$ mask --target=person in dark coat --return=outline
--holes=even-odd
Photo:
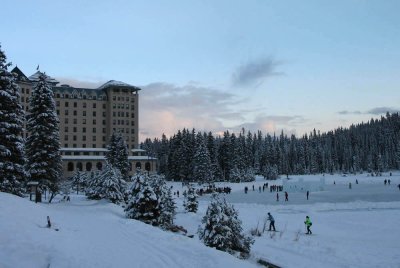
[[[309,200],[309,191],[307,191],[306,194],[307,200]]]
[[[268,221],[270,221],[269,230],[270,232],[273,228],[273,231],[276,231],[274,223],[275,223],[274,217],[269,213],[271,212],[268,212]]]
[[[285,190],[285,201],[288,201],[288,194]]]

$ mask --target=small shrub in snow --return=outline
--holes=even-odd
[[[198,209],[198,204],[197,195],[193,187],[189,186],[187,193],[185,194],[184,201],[183,205],[184,205],[186,211],[188,212],[192,212],[196,213]]]
[[[226,202],[225,198],[214,195],[212,200],[207,209],[206,215],[202,219],[203,226],[198,229],[199,238],[204,242],[204,244],[210,247],[214,247],[219,250],[228,252],[232,254],[238,252],[249,254],[250,250],[251,244],[255,242],[253,239],[242,234],[242,222],[238,217],[238,213],[234,208],[234,207]]]

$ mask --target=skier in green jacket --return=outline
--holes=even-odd
[[[307,227],[307,233],[305,234],[312,234],[311,230],[310,229],[310,228],[312,224],[311,220],[310,220],[309,216],[306,216],[306,218],[305,222],[304,222]]]

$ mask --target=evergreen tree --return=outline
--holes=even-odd
[[[88,181],[86,173],[81,171],[76,171],[74,175],[71,180],[72,180],[72,187],[75,188],[78,195],[80,190],[81,191],[86,188],[87,179]]]
[[[127,145],[121,133],[117,132],[118,133],[113,133],[110,139],[110,142],[107,148],[108,150],[105,155],[108,162],[113,168],[117,168],[120,172],[125,180],[127,180],[129,175],[128,176],[130,166],[128,158],[128,150]]]
[[[23,132],[23,122],[24,112],[20,103],[19,87],[15,82],[14,76],[7,69],[11,64],[6,62],[6,57],[0,46],[0,191],[11,193],[22,197],[26,175],[24,167],[25,162],[24,153],[24,140],[22,136]]]
[[[193,177],[194,181],[206,183],[209,183],[213,181],[212,173],[211,168],[211,162],[209,154],[204,142],[202,135],[200,133],[197,135],[196,144],[197,142],[196,151],[193,161]]]
[[[246,253],[250,253],[251,244],[255,242],[252,238],[245,236],[242,232],[242,222],[238,217],[238,213],[233,206],[227,203],[225,199],[218,196],[219,195],[214,195],[207,209],[206,214],[203,218],[202,221],[203,226],[199,228],[198,232],[200,240],[202,240],[206,246],[213,247],[219,250],[233,253],[236,251]]]
[[[184,204],[183,202],[184,207],[187,212],[192,212],[196,213],[198,209],[198,204],[197,195],[194,188],[189,185],[188,189],[184,197]]]
[[[157,209],[159,212],[159,216],[157,220],[158,224],[159,225],[166,228],[173,224],[174,219],[176,214],[176,206],[172,195],[171,190],[167,185],[164,176],[156,175],[151,175],[149,179],[150,185],[153,189],[156,195],[158,204]]]
[[[38,82],[34,86],[30,100],[30,109],[27,118],[27,130],[29,134],[26,144],[26,153],[28,160],[28,165],[27,165],[31,180],[38,181],[41,187],[48,187],[52,194],[49,201],[50,203],[58,190],[58,186],[59,180],[62,174],[62,166],[60,153],[59,130],[59,120],[56,113],[56,109],[51,86],[47,81],[47,77],[44,73],[40,73]]]
[[[148,224],[157,225],[159,224],[159,220],[160,210],[158,204],[158,200],[155,192],[149,181],[149,177],[145,174],[135,178],[135,180],[130,195],[131,196],[125,209],[126,215],[129,218],[139,220],[144,222]]]

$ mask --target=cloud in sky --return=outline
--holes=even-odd
[[[365,113],[377,115],[384,114],[388,113],[387,112],[391,113],[395,113],[400,112],[400,109],[398,109],[390,107],[376,107],[374,108],[369,110]]]
[[[139,97],[140,99],[140,135],[150,137],[160,137],[163,132],[168,136],[175,134],[178,129],[187,128],[195,128],[200,131],[218,131],[224,128],[223,123],[224,120],[244,120],[244,115],[242,111],[234,108],[245,100],[239,99],[236,95],[211,88],[192,84],[181,86],[165,83],[153,83],[142,87]]]
[[[276,60],[272,57],[264,57],[266,58],[261,58],[247,63],[240,66],[235,70],[232,76],[232,82],[234,86],[241,86],[258,85],[263,83],[265,79],[272,76],[283,75],[283,73],[277,71],[277,67],[283,63]]]
[[[400,112],[400,109],[398,109],[391,107],[376,107],[374,108],[373,108],[364,112],[358,111],[349,111],[345,110],[343,111],[339,111],[338,114],[345,115],[351,115],[370,114],[377,115],[386,114],[387,112],[392,113],[396,113]]]
[[[166,83],[153,83],[142,87],[140,98],[140,137],[142,141],[147,137],[153,138],[156,137],[160,138],[163,132],[168,137],[176,133],[178,129],[189,128],[194,128],[198,131],[210,131],[215,134],[219,134],[226,130],[234,132],[240,132],[242,128],[253,132],[260,130],[264,133],[279,133],[282,129],[287,134],[295,133],[295,127],[307,121],[301,116],[280,116],[274,115],[266,116],[260,113],[260,110],[256,108],[250,108],[242,109],[238,108],[241,104],[245,104],[247,100],[241,99],[237,95],[210,88],[197,85],[191,85],[178,86]],[[225,123],[230,120],[234,120],[237,122],[246,122],[235,124],[229,127]],[[246,116],[254,113],[258,113],[254,120],[247,120]]]

